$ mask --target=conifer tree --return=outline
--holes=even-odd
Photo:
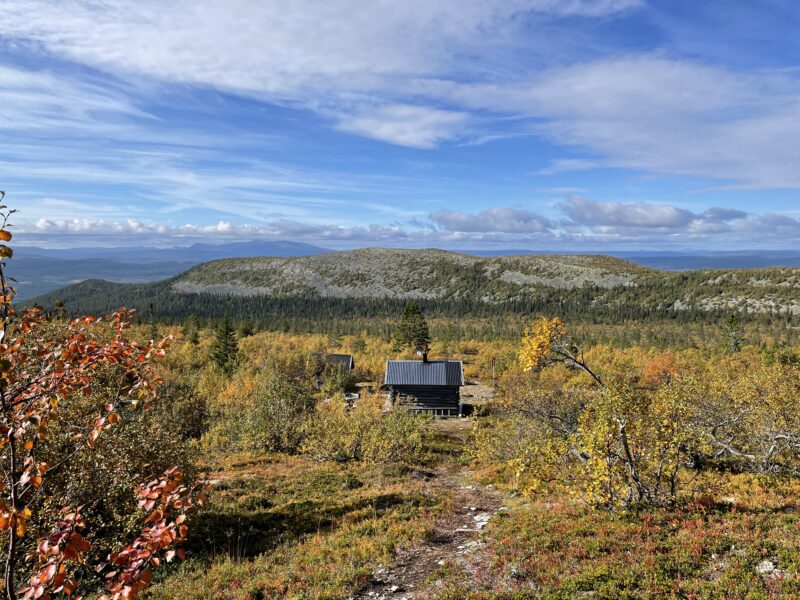
[[[395,346],[397,350],[410,347],[416,349],[430,344],[431,338],[428,324],[423,315],[417,302],[411,301],[405,305],[400,322],[396,328],[394,334]]]
[[[185,320],[183,329],[184,337],[191,344],[196,346],[199,342],[199,325],[197,317],[192,315]]]
[[[226,315],[220,323],[216,331],[215,337],[211,349],[211,358],[214,363],[224,371],[228,373],[232,372],[235,365],[238,352],[238,342],[236,333],[231,325],[229,318]]]
[[[251,322],[245,319],[241,319],[237,326],[237,334],[240,339],[253,335],[254,331]]]
[[[741,327],[739,315],[736,313],[730,313],[726,320],[726,331],[728,343],[728,350],[731,354],[735,354],[741,350],[742,342]]]
[[[354,339],[351,345],[352,351],[356,353],[361,353],[365,352],[367,347],[367,343],[365,337],[366,337],[364,333],[362,333]]]

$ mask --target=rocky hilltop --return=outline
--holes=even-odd
[[[360,303],[372,303],[358,314],[372,314],[380,301],[385,315],[394,309],[387,305],[412,299],[440,305],[458,303],[461,311],[475,311],[479,305],[496,312],[507,305],[515,310],[569,310],[597,316],[603,311],[615,319],[622,315],[637,318],[694,312],[717,313],[735,311],[800,316],[800,269],[784,268],[709,270],[670,272],[647,268],[620,259],[598,255],[524,255],[487,258],[433,249],[363,249],[298,257],[267,257],[224,259],[200,264],[171,279],[145,284],[121,284],[92,279],[33,299],[46,307],[59,298],[75,312],[102,312],[121,306],[153,307],[157,314],[173,317],[189,314],[221,314],[227,311],[244,316],[268,310],[279,316],[295,311],[313,315],[324,304],[331,319]]]
[[[500,301],[521,297],[532,287],[568,289],[587,286],[606,288],[634,285],[638,276],[650,270],[619,259],[594,255],[529,255],[488,258],[433,249],[414,250],[394,249],[362,249],[352,251],[291,258],[268,257],[219,260],[203,264],[189,270],[173,281],[171,289],[181,293],[208,293],[238,295],[267,295],[275,297],[304,296],[344,298],[384,297],[426,299],[465,298]]]

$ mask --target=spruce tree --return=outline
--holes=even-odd
[[[238,342],[236,334],[227,316],[226,315],[220,323],[216,331],[214,340],[211,349],[211,360],[226,373],[231,373],[235,366],[238,349]]]
[[[726,330],[728,345],[728,351],[732,354],[738,353],[741,349],[742,341],[741,323],[738,313],[730,313],[726,320]]]
[[[191,344],[196,346],[199,342],[199,325],[197,317],[193,315],[187,318],[184,322],[183,332],[185,339]]]
[[[428,324],[423,315],[417,302],[411,301],[405,305],[400,322],[396,328],[394,333],[395,349],[401,349],[410,347],[416,349],[430,344],[431,338]]]
[[[237,326],[237,334],[240,339],[253,335],[254,331],[252,325],[249,321],[245,319],[241,319]]]

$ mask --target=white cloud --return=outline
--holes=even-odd
[[[559,143],[589,151],[600,157],[601,166],[621,167],[657,173],[719,179],[759,188],[800,188],[800,117],[800,79],[769,73],[740,74],[694,62],[647,55],[617,58],[557,69],[544,75],[527,87],[519,87],[510,97],[509,106],[544,119],[539,131]],[[583,164],[560,161],[549,168],[550,172]]]
[[[558,205],[566,217],[560,224],[572,234],[593,236],[597,240],[647,240],[654,245],[662,244],[670,240],[680,240],[703,244],[725,242],[761,246],[765,244],[763,233],[771,233],[767,245],[787,245],[800,240],[800,220],[784,215],[770,213],[755,215],[736,209],[713,207],[697,212],[667,204],[656,204],[645,202],[630,202],[594,201],[578,196],[571,196]]]
[[[553,160],[540,174],[606,167],[721,180],[729,184],[758,188],[800,188],[800,79],[795,72],[739,72],[663,55],[619,55],[583,63],[553,51],[553,36],[564,40],[565,28],[535,27],[562,17],[602,18],[642,7],[641,0],[425,0],[360,2],[345,0],[282,2],[121,0],[60,2],[56,0],[20,0],[0,4],[3,37],[33,51],[42,48],[57,56],[123,78],[203,86],[318,112],[339,129],[399,145],[426,149],[456,138],[467,144],[534,133],[583,152],[586,157]],[[102,112],[147,117],[131,100],[92,81],[76,69],[72,78],[0,67],[0,122],[19,128],[89,126]],[[511,116],[513,125],[498,123]]]
[[[62,132],[73,130],[88,134],[97,132],[99,124],[106,123],[103,128],[108,129],[109,116],[114,118],[127,117],[152,118],[121,95],[98,83],[77,80],[56,75],[47,71],[31,71],[0,65],[0,129],[30,131],[56,129]]]
[[[294,168],[235,151],[245,135],[227,142],[190,133],[141,126],[156,122],[129,83],[197,85],[317,112],[340,130],[412,148],[431,148],[451,139],[468,145],[536,133],[585,157],[555,159],[537,173],[547,175],[600,168],[624,168],[653,173],[719,179],[734,185],[761,188],[800,188],[800,81],[796,72],[738,72],[663,55],[616,56],[577,64],[548,57],[549,32],[529,25],[554,22],[560,17],[603,18],[642,6],[640,0],[411,0],[407,2],[341,0],[292,2],[111,0],[97,1],[18,0],[0,3],[1,36],[36,56],[42,49],[58,57],[56,71],[0,67],[0,127],[61,140],[57,143],[5,144],[0,151],[0,168],[33,199],[33,182],[85,182],[99,188],[93,201],[74,195],[59,201],[29,202],[30,231],[39,235],[104,236],[141,234],[171,240],[201,236],[290,237],[371,243],[541,240],[547,235],[593,241],[640,239],[752,239],[768,234],[781,243],[798,239],[798,221],[783,214],[750,215],[721,208],[698,211],[666,204],[599,202],[576,197],[563,201],[561,222],[525,210],[500,207],[472,213],[452,209],[436,211],[418,225],[327,225],[303,221],[340,218],[329,207],[350,206],[368,196],[390,206],[391,186],[416,183]],[[149,224],[156,211],[187,211],[196,207],[227,219],[208,229]],[[123,140],[133,151],[67,142],[67,135]],[[398,219],[416,216],[416,205],[391,216]],[[122,202],[108,188],[124,190]],[[101,79],[92,69],[113,75]],[[233,225],[243,219],[258,225]],[[95,218],[70,219],[77,214]]]
[[[317,225],[286,219],[281,219],[262,224],[236,224],[222,220],[210,225],[194,225],[172,226],[135,219],[117,220],[93,219],[86,218],[57,220],[42,218],[33,223],[22,224],[19,229],[22,234],[18,239],[55,240],[70,237],[85,239],[113,240],[117,243],[145,239],[147,243],[185,243],[198,240],[227,241],[250,239],[312,239],[359,240],[376,239],[392,229],[378,226],[360,227],[348,227],[332,225]]]
[[[392,104],[361,109],[354,114],[340,114],[338,120],[338,128],[345,131],[404,146],[420,148],[433,148],[443,141],[458,137],[469,117],[466,113],[409,105]]]
[[[32,222],[20,223],[16,240],[23,245],[72,246],[80,244],[116,246],[137,244],[162,246],[183,245],[198,241],[223,242],[259,239],[305,241],[331,247],[348,247],[379,244],[416,244],[445,243],[449,240],[469,239],[470,236],[434,232],[430,227],[421,228],[373,224],[361,226],[349,226],[303,222],[291,219],[279,219],[261,224],[235,224],[225,220],[209,225],[194,225],[172,226],[135,219],[119,220],[95,219],[42,219]]]
[[[601,18],[639,7],[642,0],[423,0],[359,2],[355,0],[306,0],[295,2],[271,2],[195,0],[164,2],[157,0],[107,0],[101,3],[84,0],[66,3],[56,0],[17,0],[0,4],[3,38],[39,45],[54,55],[121,77],[144,77],[160,81],[205,86],[274,102],[303,106],[334,117],[341,129],[398,144],[427,148],[443,139],[458,137],[466,120],[462,114],[422,105],[415,96],[422,87],[452,77],[454,72],[489,73],[496,65],[505,67],[519,45],[520,33],[530,20],[563,17]],[[538,53],[543,56],[552,51],[552,44],[542,40]],[[365,102],[374,107],[370,112],[362,108]],[[471,56],[467,67],[463,56]],[[418,131],[410,131],[413,120]]]
[[[187,0],[165,3],[158,0],[110,0],[100,3],[84,0],[67,3],[56,0],[20,0],[0,6],[4,35],[36,40],[52,51],[97,68],[218,87],[222,89],[299,97],[311,90],[364,91],[379,78],[438,73],[452,64],[460,50],[480,48],[492,39],[486,33],[514,33],[526,15],[601,17],[639,7],[642,0],[467,0],[455,3],[449,0],[422,0],[361,2],[357,0],[307,0],[295,2],[231,0],[222,4],[213,0]],[[505,40],[498,36],[492,43],[503,46]]]
[[[428,216],[438,233],[448,234],[449,238],[464,236],[474,240],[496,241],[502,238],[507,244],[516,241],[539,243],[548,239],[585,246],[647,241],[654,248],[683,243],[694,247],[712,244],[724,244],[741,246],[790,246],[800,241],[800,220],[787,215],[771,213],[754,215],[738,209],[714,207],[701,211],[695,211],[673,205],[642,202],[598,201],[572,195],[560,202],[557,207],[562,213],[561,218],[552,219],[524,209],[495,208],[473,213],[448,210],[437,211]],[[425,227],[425,222],[416,222],[417,227]],[[764,234],[769,234],[769,240],[764,240]]]
[[[698,216],[688,210],[669,205],[659,205],[643,202],[627,203],[596,201],[592,201],[579,196],[571,196],[559,206],[573,223],[594,228],[601,227],[615,227],[656,228],[679,229],[687,226]]]
[[[104,145],[101,151],[80,139],[65,139],[38,145],[9,142],[0,145],[0,172],[4,173],[2,185],[10,193],[8,200],[22,210],[21,217],[32,222],[39,218],[62,220],[77,216],[123,220],[127,217],[144,218],[181,218],[174,213],[203,211],[205,220],[218,218],[264,222],[280,218],[335,218],[344,206],[364,198],[384,197],[388,206],[396,193],[414,185],[414,180],[358,173],[340,173],[334,170],[292,165],[265,159],[247,152],[224,147],[225,141],[211,137],[193,140],[193,146],[181,147],[177,144],[161,152],[149,145]],[[366,213],[388,211],[374,202]],[[247,139],[239,139],[240,143],[247,149]],[[42,194],[41,188],[53,190]]]
[[[700,212],[665,204],[609,202],[572,197],[562,202],[563,219],[550,219],[527,210],[514,208],[495,208],[473,213],[445,210],[432,213],[427,220],[420,219],[392,225],[371,224],[355,226],[308,222],[296,219],[281,218],[258,224],[242,224],[224,220],[208,225],[191,224],[172,226],[143,219],[69,219],[41,218],[34,222],[19,222],[17,241],[24,245],[182,245],[197,241],[219,242],[252,239],[304,241],[330,247],[354,247],[367,245],[464,247],[471,244],[502,248],[517,244],[538,247],[593,250],[614,247],[639,246],[646,240],[650,248],[685,247],[741,248],[745,246],[791,248],[800,243],[800,220],[786,215],[772,213],[753,215],[733,209],[710,208]]]
[[[629,54],[585,62],[571,62],[539,71],[507,72],[491,81],[427,80],[419,83],[418,93],[439,102],[448,102],[464,111],[516,117],[519,132],[539,134],[557,144],[580,152],[583,157],[552,160],[536,173],[547,176],[569,171],[602,168],[624,168],[659,174],[718,179],[733,185],[756,188],[800,188],[800,76],[796,70],[740,72],[661,54]]]
[[[554,159],[547,166],[537,171],[536,174],[541,175],[552,175],[572,171],[581,171],[602,168],[606,166],[602,161],[591,159]]]
[[[444,231],[457,232],[493,232],[516,233],[541,233],[549,231],[553,226],[552,222],[548,219],[530,211],[521,209],[496,207],[484,210],[476,214],[444,209],[431,214],[430,219]]]

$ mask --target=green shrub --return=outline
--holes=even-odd
[[[426,426],[430,421],[430,417],[415,414],[403,409],[396,408],[390,412],[382,412],[383,399],[379,396],[361,398],[353,409],[347,409],[342,402],[333,401],[321,404],[313,418],[306,423],[306,437],[303,447],[303,451],[320,460],[346,461],[357,460],[379,463],[402,462],[416,463],[422,459],[426,442],[430,434]]]
[[[321,390],[328,398],[341,397],[346,393],[354,389],[355,380],[350,371],[337,365],[327,367],[323,373]]]
[[[203,396],[195,391],[194,387],[189,383],[176,378],[164,382],[159,388],[159,395],[162,399],[158,407],[159,415],[174,427],[174,433],[180,438],[185,440],[201,438],[208,428],[209,422],[209,414],[207,402]]]
[[[82,506],[81,513],[92,528],[86,535],[92,544],[90,565],[94,560],[103,560],[108,552],[140,531],[143,515],[134,492],[137,485],[151,480],[173,465],[178,466],[190,480],[196,477],[197,445],[181,434],[189,428],[181,419],[182,410],[174,410],[172,386],[162,386],[158,400],[149,408],[125,406],[118,411],[119,421],[99,437],[92,451],[79,451],[68,461],[48,472],[49,486],[42,488],[41,507],[37,514],[37,531],[49,531],[59,514],[57,508],[61,506]],[[62,402],[59,418],[50,422],[51,434],[42,444],[41,456],[51,464],[58,465],[59,458],[74,447],[72,423],[81,421],[93,413],[92,408],[109,400],[117,390],[110,375],[105,383],[100,376],[91,396],[73,396]],[[85,586],[91,587],[92,572],[87,571],[80,574]],[[25,538],[26,543],[35,542],[36,534]]]
[[[229,446],[242,450],[294,452],[298,450],[304,435],[303,425],[314,409],[313,400],[307,388],[280,371],[270,371],[260,375],[251,392],[228,410],[222,410],[206,439],[210,445]]]

